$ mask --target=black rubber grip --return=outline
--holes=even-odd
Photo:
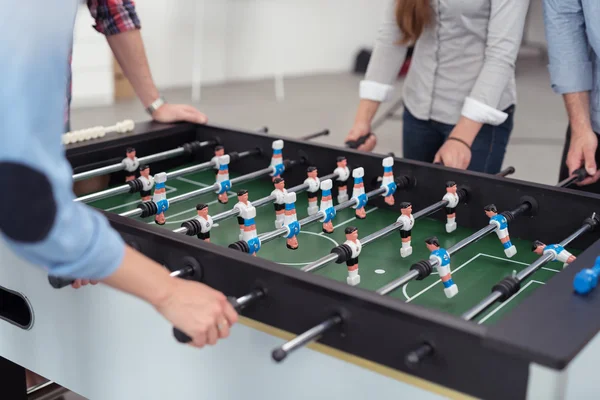
[[[151,216],[156,214],[158,210],[158,206],[153,202],[151,201],[147,201],[149,202],[144,202],[138,205],[138,206],[142,211],[141,217],[144,218]]]
[[[433,270],[433,266],[431,262],[428,260],[422,260],[412,265],[410,268],[411,271],[417,271],[419,275],[416,279],[417,280],[422,280],[427,277],[431,274]]]
[[[465,203],[469,201],[471,189],[467,186],[461,186],[461,187],[457,189],[457,194],[459,198],[459,201]]]
[[[201,227],[201,222],[196,219],[194,219],[183,222],[181,226],[187,229],[186,234],[186,235],[190,236],[194,236],[199,234],[201,231],[202,225]]]
[[[200,151],[204,148],[201,143],[200,141],[192,141],[194,142],[187,143],[183,145],[184,150],[186,154],[191,155],[196,153]],[[212,141],[210,143],[215,145],[220,143],[220,139],[216,138]]]
[[[243,252],[248,253],[250,249],[248,243],[245,241],[241,240],[241,241],[236,242],[229,245],[228,248],[230,248]]]
[[[493,285],[492,292],[497,292],[501,293],[500,301],[502,302],[504,301],[519,291],[521,286],[519,281],[514,277],[510,276],[505,278],[494,286]]]
[[[192,341],[192,338],[186,334],[182,331],[176,328],[173,328],[173,334],[177,341],[181,343],[188,343]],[[239,313],[241,308],[236,298],[232,297],[228,297],[228,300],[235,310],[235,311]]]
[[[585,219],[584,224],[589,224],[592,229],[592,231],[595,231],[598,227],[600,224],[600,217],[595,213],[590,217]]]
[[[332,249],[330,253],[337,254],[338,256],[337,260],[335,262],[339,264],[348,261],[350,258],[352,253],[352,249],[347,245],[346,244],[342,244]]]
[[[417,183],[417,179],[414,177],[409,176],[405,175],[395,176],[394,180],[398,189],[410,189],[416,187]]]
[[[346,141],[345,144],[348,147],[352,149],[356,149],[360,146],[364,144],[368,139],[370,137],[374,135],[371,131],[366,135],[362,136],[358,139],[354,141],[352,140]]]
[[[70,285],[74,282],[74,280],[69,278],[64,278],[52,276],[48,276],[48,280],[51,286],[56,289],[60,289],[66,287]]]
[[[138,178],[133,180],[132,180],[127,183],[129,185],[130,189],[129,188],[129,193],[140,193],[143,188],[143,182]]]
[[[572,175],[576,175],[577,177],[577,182],[581,182],[582,181],[589,176],[586,170],[582,167],[574,171]]]
[[[228,154],[230,158],[230,163],[232,163],[238,161],[240,158],[239,153],[235,151],[229,153]]]

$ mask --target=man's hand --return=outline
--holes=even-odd
[[[214,345],[219,339],[228,337],[230,327],[237,322],[238,316],[236,312],[223,294],[201,283],[172,277],[174,286],[170,291],[170,295],[156,305],[156,309],[177,328],[192,338],[191,345],[201,348],[207,344]]]
[[[95,285],[99,282],[95,280],[81,279],[76,279],[71,285],[73,288],[78,289],[89,284]]]
[[[436,154],[433,163],[438,163],[439,162],[448,167],[460,169],[467,169],[471,160],[471,150],[464,144],[454,140],[447,140],[440,148]]]
[[[192,106],[180,104],[169,104],[167,103],[158,108],[152,115],[152,117],[155,121],[165,123],[182,122],[182,121],[200,124],[205,124],[208,120],[206,115],[202,113]]]
[[[355,141],[368,134],[372,131],[369,123],[360,122],[356,122],[351,130],[343,142],[350,141]],[[377,143],[376,136],[372,134],[366,141],[366,142],[358,147],[357,150],[370,152],[374,149]]]
[[[600,171],[598,171],[595,159],[595,155],[598,144],[598,139],[596,134],[591,129],[577,130],[572,129],[569,151],[566,160],[566,164],[569,170],[569,174],[582,167],[585,167],[586,172],[591,176],[576,184],[580,186],[587,185],[597,182],[600,178]]]

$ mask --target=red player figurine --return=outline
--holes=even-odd
[[[126,157],[122,161],[122,163],[126,172],[126,181],[128,182],[134,180],[136,177],[136,171],[139,167],[139,161],[136,155],[136,149],[131,147],[126,150]]]
[[[345,229],[346,241],[343,243],[350,248],[352,252],[350,258],[346,263],[348,270],[347,284],[354,286],[360,283],[360,275],[357,273],[359,272],[358,257],[361,251],[362,246],[358,238],[358,228],[351,226]]]
[[[145,165],[140,168],[140,179],[142,183],[142,189],[140,193],[143,202],[150,201],[151,197],[151,191],[154,185],[154,178],[150,174],[150,167],[147,165]]]
[[[444,194],[443,200],[449,201],[446,207],[447,220],[446,229],[448,233],[452,232],[456,229],[457,225],[455,221],[455,210],[458,205],[459,201],[459,197],[457,193],[457,186],[455,182],[451,181],[446,183],[447,187],[447,192],[445,196]]]
[[[288,192],[285,188],[285,181],[282,177],[277,177],[273,180],[275,188],[270,194],[275,197],[274,203],[274,208],[276,213],[275,228],[278,229],[284,226],[285,208],[285,194]]]
[[[197,214],[197,219],[201,224],[201,230],[197,237],[205,241],[210,242],[210,231],[213,225],[213,221],[210,215],[208,214],[209,210],[207,204],[199,204],[196,206]]]

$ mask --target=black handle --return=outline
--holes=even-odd
[[[173,332],[174,336],[178,342],[183,343],[188,343],[192,341],[192,338],[190,337],[182,331],[177,328],[173,328]],[[235,297],[228,297],[228,302],[232,305],[236,312],[240,312],[242,307],[240,305]]]
[[[515,169],[513,166],[510,166],[505,169],[501,171],[497,174],[499,176],[506,177],[506,176],[514,174],[516,170]]]
[[[577,182],[579,182],[583,180],[589,176],[585,168],[582,167],[574,171],[572,175],[575,175],[577,178]]]
[[[322,136],[326,136],[329,135],[330,131],[327,129],[324,130],[313,134],[312,134],[301,137],[300,140],[305,141],[314,139]]]
[[[75,280],[68,278],[64,278],[52,276],[48,276],[48,280],[51,286],[56,289],[60,289],[68,286],[72,284]]]
[[[352,149],[356,149],[367,141],[370,136],[374,135],[374,134],[370,132],[366,135],[362,136],[357,140],[354,141],[350,140],[345,142],[346,146]]]

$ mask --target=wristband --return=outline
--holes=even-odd
[[[459,142],[463,144],[470,150],[471,150],[471,148],[469,144],[463,140],[459,138],[453,137],[451,137],[451,136],[447,138],[447,142],[449,140],[454,140]]]
[[[153,102],[150,106],[146,108],[146,112],[151,115],[159,108],[166,103],[166,102],[162,96],[161,96]]]

